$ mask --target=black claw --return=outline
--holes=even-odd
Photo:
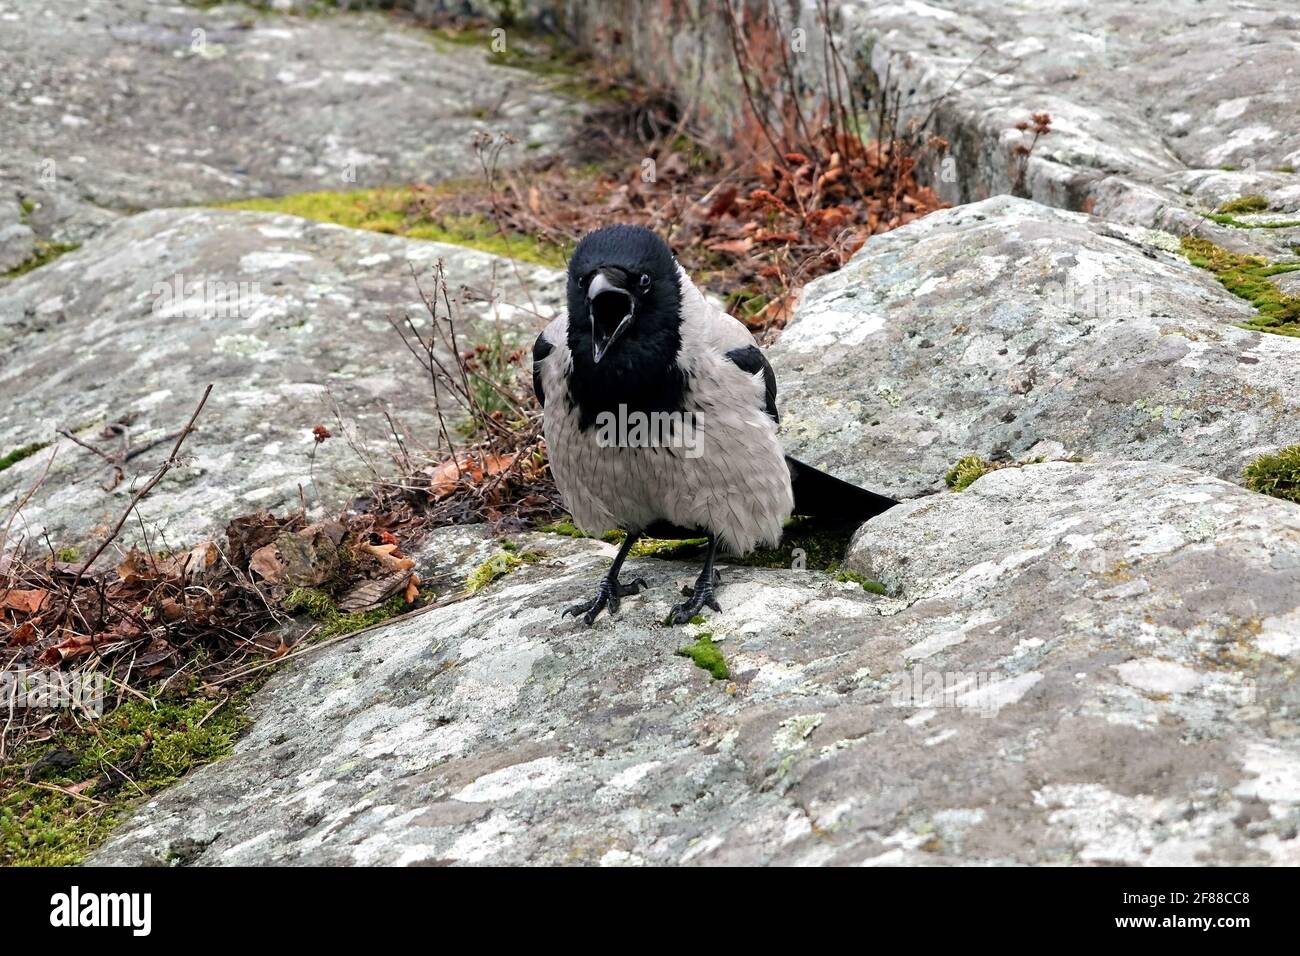
[[[696,581],[694,588],[689,589],[690,600],[673,606],[670,612],[667,623],[671,625],[678,625],[687,623],[706,606],[717,612],[723,611],[714,594],[714,586],[720,579],[715,569],[713,583],[706,583],[703,576]]]
[[[687,597],[692,597],[695,592],[695,587],[690,585],[686,585],[682,587],[681,593]],[[713,588],[719,586],[721,582],[721,575],[719,570],[714,569],[713,576]]]
[[[607,576],[601,579],[596,596],[591,601],[577,604],[567,608],[561,614],[562,618],[571,614],[576,617],[581,615],[585,624],[591,626],[602,611],[607,609],[611,615],[618,613],[621,604],[620,597],[634,595],[649,587],[644,578],[638,578],[627,584],[623,584]]]

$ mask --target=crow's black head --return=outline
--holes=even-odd
[[[574,365],[569,390],[580,410],[582,427],[587,427],[601,410],[616,410],[621,403],[637,411],[673,411],[680,406],[683,383],[675,361],[680,346],[681,298],[676,262],[667,244],[648,228],[631,225],[613,225],[588,233],[576,247],[568,267],[568,342]]]

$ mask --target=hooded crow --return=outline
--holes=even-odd
[[[647,586],[642,578],[623,585],[618,576],[630,549],[642,534],[670,537],[708,536],[704,566],[687,601],[674,605],[668,623],[683,624],[706,607],[719,611],[714,564],[719,548],[742,555],[759,546],[775,546],[791,513],[862,522],[897,502],[849,484],[785,456],[777,434],[776,375],[744,325],[709,303],[655,232],[639,226],[615,225],[588,233],[576,247],[567,269],[567,314],[552,321],[535,340],[533,374],[535,393],[544,410],[544,430],[552,472],[564,502],[578,527],[593,536],[621,528],[627,535],[593,599],[564,610],[591,624],[604,608],[616,614],[621,599]]]

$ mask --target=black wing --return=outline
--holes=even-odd
[[[553,351],[554,346],[544,338],[544,332],[537,337],[533,349],[533,386],[535,395],[540,405],[544,407],[545,399],[539,365]]]
[[[750,374],[762,371],[766,395],[766,412],[773,421],[779,423],[779,417],[776,405],[777,387],[775,375],[773,370],[760,349],[753,345],[731,350],[726,353],[726,357],[741,369]]]

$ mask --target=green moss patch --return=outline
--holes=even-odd
[[[694,547],[705,542],[704,538],[679,540],[642,538],[633,548],[630,554],[634,556],[671,556],[671,553],[680,548]],[[558,521],[537,526],[537,531],[579,539],[593,537],[580,530],[570,519],[566,518]],[[614,530],[606,532],[600,536],[600,540],[620,545],[626,536],[623,531]]]
[[[1042,456],[1038,456],[1020,461],[993,462],[971,454],[960,459],[956,463],[944,476],[945,483],[952,491],[959,492],[968,487],[981,477],[992,472],[1009,468],[1022,468],[1029,465],[1039,464],[1049,460]],[[1051,460],[1076,463],[1084,461],[1083,457],[1072,456]]]
[[[349,633],[376,624],[400,614],[408,607],[402,595],[396,595],[380,606],[371,610],[347,613],[339,611],[333,598],[324,590],[303,587],[292,590],[285,598],[283,605],[286,610],[304,612],[322,625],[316,636],[326,638]]]
[[[1259,312],[1258,316],[1240,326],[1257,331],[1300,337],[1300,298],[1284,294],[1269,277],[1300,270],[1300,261],[1270,264],[1262,257],[1233,253],[1199,237],[1186,236],[1181,239],[1182,252],[1192,264],[1212,272],[1230,292],[1252,303]]]
[[[713,642],[711,634],[700,634],[695,642],[679,649],[675,654],[691,659],[697,666],[711,674],[714,679],[724,680],[730,678],[730,671],[723,655],[717,645]]]
[[[589,537],[570,520],[566,518],[551,523],[537,526],[537,531],[574,538],[584,538]]]
[[[521,234],[503,235],[488,218],[477,215],[442,215],[433,217],[423,212],[417,199],[428,194],[428,188],[402,187],[386,187],[349,191],[320,191],[216,204],[221,208],[292,215],[316,221],[410,238],[449,243],[562,269],[567,261],[567,250],[537,238]],[[448,182],[433,188],[433,194],[466,188],[467,184]]]
[[[1222,214],[1243,213],[1252,213],[1265,211],[1270,207],[1267,199],[1259,195],[1247,195],[1225,203],[1220,206],[1217,212]]]
[[[473,570],[466,579],[466,589],[469,594],[477,593],[499,579],[506,576],[524,564],[536,562],[546,556],[542,552],[534,550],[520,552],[513,543],[508,543],[508,547],[489,558]]]
[[[721,560],[728,565],[780,569],[814,570],[832,573],[839,569],[856,526],[836,524],[803,517],[794,517],[787,521],[781,543],[778,547],[757,549],[744,556],[723,555]],[[707,544],[707,537],[682,539],[641,538],[632,548],[629,556],[656,558],[666,560],[687,560],[702,556]],[[537,527],[538,531],[578,538],[589,537],[566,519]],[[601,536],[608,543],[622,543],[624,532],[614,531]]]
[[[244,713],[259,680],[226,698],[188,697],[182,700],[130,698],[98,720],[77,723],[67,718],[49,739],[20,748],[0,770],[0,865],[66,866],[76,864],[97,847],[138,802],[170,785],[193,768],[227,756],[249,721]]]
[[[49,445],[46,443],[32,443],[10,451],[0,458],[0,471],[3,471],[37,453]]]
[[[830,523],[806,517],[794,517],[787,522],[779,547],[758,549],[743,557],[726,556],[725,563],[742,566],[834,572],[839,569],[856,526]]]
[[[851,571],[843,571],[835,575],[835,581],[856,583],[866,591],[873,594],[882,595],[887,594],[887,589],[881,582],[870,579],[859,573]]]
[[[707,538],[673,539],[640,538],[628,553],[633,557],[652,557],[667,560],[688,558],[702,553],[707,543]]]
[[[1279,229],[1300,226],[1300,220],[1284,220],[1256,221],[1248,222],[1241,220],[1230,214],[1215,213],[1206,215],[1206,218],[1221,225],[1242,229]]]
[[[52,242],[37,240],[35,254],[23,262],[4,273],[2,278],[9,279],[14,279],[47,264],[68,252],[73,251],[80,247],[78,243]]]
[[[997,469],[996,465],[976,455],[963,456],[944,476],[944,481],[948,488],[956,492],[962,491],[983,475]]]
[[[1300,504],[1300,445],[1292,445],[1273,454],[1264,455],[1246,467],[1243,475],[1246,487],[1254,491]]]

